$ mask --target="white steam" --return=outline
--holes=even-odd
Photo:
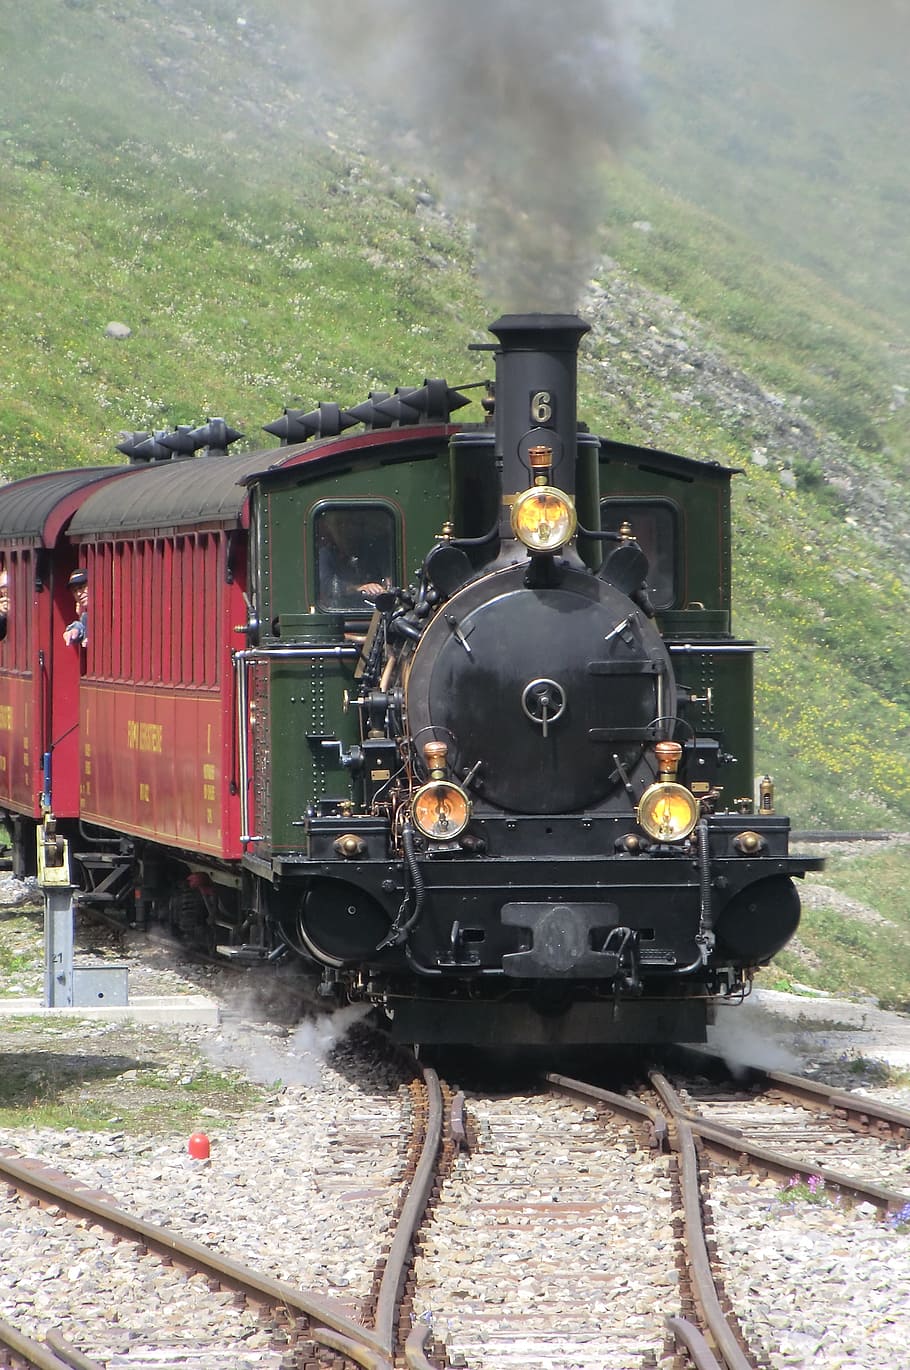
[[[783,1019],[775,1017],[760,1004],[748,1001],[740,1005],[719,1007],[717,1024],[708,1029],[707,1048],[722,1058],[732,1073],[737,1074],[749,1068],[784,1071],[790,1073],[802,1073],[806,1063],[799,1053],[793,1025]]]
[[[239,1021],[226,1024],[219,1038],[204,1049],[214,1065],[243,1071],[252,1081],[263,1085],[286,1084],[313,1086],[319,1084],[323,1068],[333,1049],[352,1027],[369,1013],[369,1006],[352,1005],[324,1015],[305,1020],[284,1036],[270,1036],[248,1016]]]

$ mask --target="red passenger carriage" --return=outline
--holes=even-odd
[[[33,476],[6,488],[0,506],[0,563],[7,577],[10,606],[0,647],[0,807],[9,813],[14,832],[40,818],[52,786],[55,812],[63,819],[79,814],[79,684],[82,665],[80,650],[67,647],[63,641],[64,626],[73,618],[73,597],[67,581],[76,565],[76,554],[66,536],[72,516],[95,491],[127,474],[124,468],[83,469]],[[17,870],[21,875],[21,855],[30,844],[17,841]]]

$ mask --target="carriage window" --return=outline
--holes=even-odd
[[[324,612],[369,613],[369,599],[396,583],[396,554],[395,521],[392,511],[386,507],[345,505],[321,508],[314,517],[314,535],[317,609]]]
[[[656,500],[636,500],[606,499],[601,502],[601,526],[603,530],[618,532],[624,522],[629,523],[632,532],[649,561],[647,584],[650,599],[657,610],[672,608],[677,599],[677,517],[675,508],[667,502]]]

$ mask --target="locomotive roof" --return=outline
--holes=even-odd
[[[92,495],[73,518],[69,531],[76,536],[157,530],[209,523],[242,525],[246,520],[248,485],[270,476],[277,476],[288,468],[363,453],[392,444],[446,434],[454,430],[437,425],[432,428],[408,429],[313,440],[306,443],[228,455],[203,456],[131,468],[128,478]]]
[[[600,441],[601,454],[609,459],[640,466],[651,466],[663,474],[676,475],[683,479],[702,479],[721,478],[726,480],[733,475],[743,473],[743,468],[726,466],[714,460],[704,460],[687,457],[660,449],[629,444],[602,437]]]
[[[39,473],[0,487],[0,539],[38,542],[46,546],[52,546],[72,514],[86,497],[86,491],[97,484],[125,474],[129,468],[109,466],[98,468],[77,468],[59,472]]]
[[[307,462],[332,464],[361,455],[374,456],[381,462],[392,460],[401,453],[407,453],[406,459],[419,459],[421,447],[433,446],[472,425],[429,423],[429,424],[397,426],[382,430],[369,430],[355,434],[310,439],[307,443],[280,450],[289,454],[287,458],[266,463],[266,458],[275,456],[274,451],[259,454],[259,465],[250,470],[243,479],[245,485],[257,483],[266,484],[282,475],[287,467]],[[492,434],[492,430],[480,425],[481,429]],[[398,454],[391,452],[393,447],[401,450]],[[417,448],[416,452],[407,452],[408,448]]]
[[[240,525],[245,519],[249,484],[277,477],[289,467],[380,451],[388,445],[410,444],[452,434],[456,425],[435,425],[342,436],[289,446],[228,455],[204,456],[145,466],[81,468],[32,476],[0,488],[0,540],[41,540],[44,545],[53,545],[68,520],[72,534],[85,536],[213,523]],[[739,469],[600,438],[602,455],[621,462],[647,463],[684,477],[727,479]]]

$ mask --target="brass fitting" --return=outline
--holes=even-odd
[[[433,780],[441,780],[446,778],[446,765],[448,748],[447,744],[439,742],[429,742],[424,745],[423,750],[429,776]]]
[[[670,741],[661,741],[656,744],[654,750],[658,761],[660,782],[675,782],[677,771],[682,754],[682,746],[678,743]]]
[[[740,855],[751,856],[759,854],[766,848],[766,843],[759,833],[751,830],[747,830],[737,835],[733,841],[734,848]]]
[[[345,859],[350,860],[362,857],[366,854],[367,846],[362,838],[354,834],[345,834],[335,840],[333,847],[337,855]]]
[[[534,485],[548,485],[552,464],[552,449],[544,445],[536,445],[528,448],[528,459]]]

